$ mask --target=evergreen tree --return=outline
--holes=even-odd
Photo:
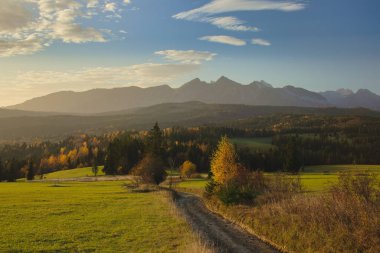
[[[4,181],[5,179],[5,169],[3,164],[2,161],[1,156],[0,158],[0,182]]]
[[[32,160],[30,160],[28,164],[27,172],[26,175],[26,179],[29,180],[34,180],[35,174],[35,168],[34,164]]]
[[[111,142],[108,147],[104,166],[103,171],[106,175],[113,175],[117,174],[118,164],[119,155],[119,151],[117,143]]]
[[[98,166],[97,161],[94,157],[92,164],[92,171],[95,177],[97,176],[98,172]]]
[[[13,159],[7,162],[5,168],[6,166],[6,180],[9,182],[15,182],[17,178],[19,173],[18,172],[18,166],[17,162],[15,158],[13,158]]]
[[[156,122],[153,128],[149,131],[147,143],[147,151],[152,154],[158,157],[160,157],[162,158],[164,154],[163,141],[163,137],[162,132],[157,122]]]
[[[300,171],[302,164],[301,154],[298,143],[298,139],[297,137],[293,137],[288,144],[286,148],[286,151],[284,159],[284,170],[288,172],[294,173],[298,173]]]

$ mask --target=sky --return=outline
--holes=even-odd
[[[244,84],[257,80],[264,80],[276,87],[291,85],[315,91],[335,90],[341,88],[357,89],[366,88],[380,95],[380,1],[374,0],[158,0],[1,0],[0,9],[0,106],[12,105],[36,97],[63,90],[82,91],[95,88],[108,88],[130,86],[150,87],[165,84],[176,87],[197,77],[206,81],[216,80],[223,75]]]

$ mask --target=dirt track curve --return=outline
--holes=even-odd
[[[176,203],[178,207],[184,215],[194,230],[199,233],[202,238],[215,247],[218,252],[229,253],[280,253],[275,249],[259,239],[248,233],[236,225],[209,211],[205,206],[199,197],[191,194],[183,193],[178,193],[178,197]]]

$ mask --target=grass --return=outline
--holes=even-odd
[[[129,193],[122,186],[122,182],[76,182],[64,183],[54,186],[50,183],[0,183],[0,225],[1,229],[0,252],[35,252],[39,251],[50,252],[182,252],[191,241],[192,235],[183,219],[173,214],[172,207],[166,197],[159,193]]]
[[[305,168],[305,172],[308,173],[312,173],[310,172],[317,173],[325,173],[325,174],[341,172],[347,171],[360,173],[361,172],[368,172],[379,173],[380,175],[380,165],[324,165],[320,166],[309,166]]]
[[[339,172],[352,172],[355,174],[365,174],[372,173],[380,176],[380,165],[325,165],[321,166],[310,166],[305,168],[301,175],[301,181],[307,191],[315,192],[319,192],[327,190],[331,186],[338,182]]]
[[[204,189],[204,188],[208,181],[207,179],[190,179],[183,181],[177,184],[176,186],[182,188],[199,189]]]
[[[272,138],[270,137],[259,137],[257,138],[233,138],[232,137],[231,142],[239,147],[244,147],[248,148],[252,150],[263,149],[268,149],[276,147],[272,145]]]
[[[256,234],[287,252],[380,252],[380,236],[379,232],[380,220],[380,192],[379,183],[370,176],[356,175],[352,173],[339,177],[339,182],[331,191],[318,194],[295,194],[259,205],[255,206],[244,205],[226,206],[215,198],[207,199],[206,202],[209,208],[225,217],[233,222],[242,226],[252,233]]]
[[[310,192],[321,192],[326,191],[330,187],[338,182],[339,172],[348,171],[360,174],[373,173],[378,176],[379,181],[380,179],[380,165],[325,165],[323,166],[312,166],[306,167],[304,172],[300,173],[301,182],[304,187],[305,191]],[[204,188],[208,181],[207,179],[189,179],[191,180],[186,180],[177,184],[178,187],[199,190]],[[267,173],[265,174],[271,176],[273,174]]]
[[[62,179],[71,178],[88,177],[92,177],[94,176],[91,167],[88,167],[84,168],[79,168],[75,169],[63,170],[47,174],[44,175],[44,178],[49,179]],[[102,172],[103,166],[99,166],[98,171],[98,176],[100,176],[104,175],[103,170]]]

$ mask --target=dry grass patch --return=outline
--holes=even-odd
[[[317,195],[305,194],[295,194],[282,199],[274,198],[261,205],[253,207],[241,205],[237,206],[224,206],[214,199],[208,199],[209,206],[230,219],[239,223],[248,230],[288,252],[367,252],[371,253],[380,252],[380,188],[378,182],[373,176],[361,175],[341,174],[337,185],[331,188],[329,192]]]

